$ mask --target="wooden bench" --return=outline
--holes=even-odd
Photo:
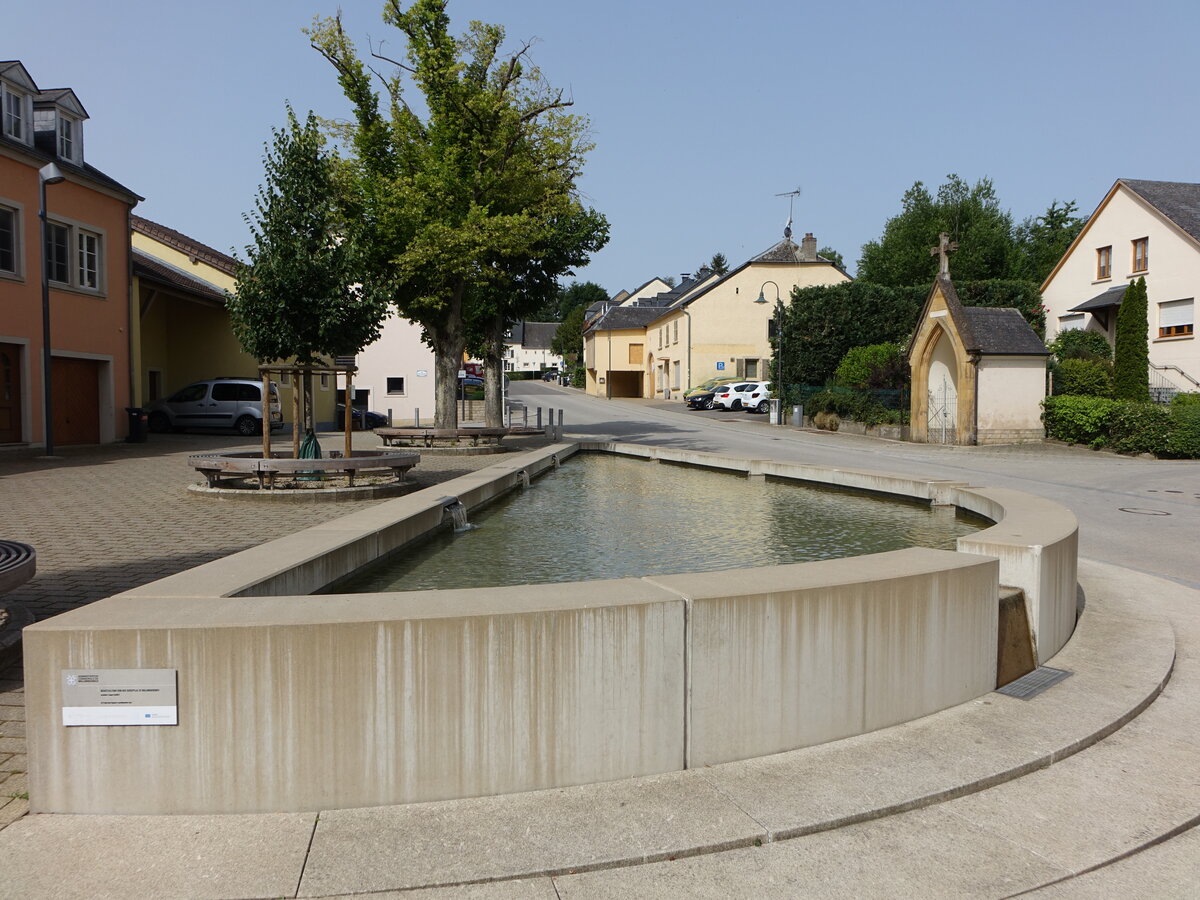
[[[258,477],[259,488],[273,489],[278,475],[341,474],[347,477],[349,486],[353,488],[355,473],[372,470],[391,470],[397,481],[403,483],[408,470],[419,463],[421,457],[415,453],[391,453],[366,450],[356,452],[350,457],[332,455],[318,459],[275,456],[264,460],[259,453],[234,453],[191,456],[188,460],[189,465],[204,474],[210,487],[218,487],[222,477],[245,477],[251,475]]]
[[[16,541],[0,540],[0,593],[12,590],[30,580],[36,572],[36,551],[32,546]]]
[[[499,446],[504,437],[510,433],[508,428],[467,427],[452,429],[445,429],[414,427],[384,427],[373,430],[381,438],[386,446],[422,446],[429,448],[439,445],[459,446],[465,440],[470,440],[470,446],[492,445]]]

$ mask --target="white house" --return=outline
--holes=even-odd
[[[507,333],[505,342],[504,365],[506,371],[543,371],[551,368],[562,369],[563,357],[553,354],[550,348],[560,323],[554,322],[531,322],[523,321],[514,324]]]
[[[391,409],[393,424],[409,424],[419,411],[421,422],[432,422],[435,409],[435,379],[434,352],[421,339],[421,326],[393,314],[384,323],[379,338],[356,356],[358,371],[354,378],[355,405],[385,414]]]
[[[1140,275],[1146,278],[1149,311],[1149,357],[1152,368],[1150,385],[1162,392],[1200,390],[1200,348],[1194,336],[1195,302],[1200,289],[1200,184],[1122,179],[1117,180],[1041,287],[1047,314],[1047,341],[1067,329],[1082,328],[1097,331],[1114,341],[1118,309],[1128,284]]]

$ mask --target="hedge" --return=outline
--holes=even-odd
[[[1043,402],[1043,419],[1047,437],[1071,443],[1085,444],[1094,448],[1107,447],[1121,453],[1150,453],[1160,457],[1187,458],[1200,458],[1200,402],[1189,399],[1179,400],[1166,407],[1146,402],[1122,401],[1099,397],[1062,395],[1046,398]],[[1178,395],[1187,398],[1191,395]]]

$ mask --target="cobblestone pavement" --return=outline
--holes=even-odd
[[[377,503],[383,500],[323,503],[221,501],[188,493],[185,486],[205,480],[185,464],[188,454],[233,448],[254,449],[261,444],[242,444],[227,435],[151,435],[151,443],[61,449],[61,459],[39,459],[31,452],[0,453],[0,537],[32,544],[37,552],[37,575],[28,583],[2,598],[24,606],[40,620]],[[24,697],[23,674],[19,657],[0,668],[0,829],[27,813]],[[503,455],[425,455],[408,476],[420,489],[500,461]],[[508,438],[510,450],[530,449],[547,443],[543,437]],[[355,448],[365,449],[379,446],[374,434],[355,434]],[[339,435],[322,435],[325,447],[341,447]]]

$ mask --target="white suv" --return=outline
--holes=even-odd
[[[262,433],[262,382],[250,377],[221,377],[188,385],[164,400],[155,401],[148,407],[148,425],[151,432],[164,432],[176,429],[233,429],[245,437]],[[272,432],[282,428],[283,421],[277,386],[273,381],[270,385],[270,425]]]

